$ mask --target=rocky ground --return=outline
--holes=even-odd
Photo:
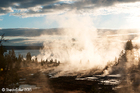
[[[75,80],[76,76],[61,76],[57,78],[50,78],[48,74],[52,69],[53,71],[53,68],[49,68],[45,70],[44,71],[39,69],[40,68],[33,69],[27,68],[23,68],[25,69],[21,69],[21,71],[19,71],[20,78],[27,79],[22,83],[19,84],[21,85],[23,84],[36,85],[36,88],[32,88],[34,89],[28,93],[107,93],[105,92],[110,93],[116,93],[114,92],[116,91],[112,90],[112,86],[110,85],[105,85],[107,86],[101,85],[99,85],[99,81],[95,81],[81,80]],[[24,93],[26,92],[22,92],[20,93]]]

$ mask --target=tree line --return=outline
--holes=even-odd
[[[52,61],[54,60],[47,61],[49,60],[43,61],[43,59],[40,63],[37,61],[37,57],[33,60],[32,61],[32,57],[30,52],[27,53],[26,58],[25,60],[23,57],[23,55],[19,54],[20,55],[16,56],[14,49],[10,50],[7,52],[8,51],[4,48],[3,43],[7,41],[8,40],[4,38],[4,33],[1,37],[0,42],[0,89],[4,88],[8,88],[13,89],[11,88],[16,88],[20,85],[18,83],[20,78],[18,72],[21,68],[23,68],[30,67],[31,63],[36,64],[36,66],[41,65],[39,66],[43,66],[47,63],[48,66],[53,63],[54,65],[52,66],[57,66],[59,65],[55,62]]]

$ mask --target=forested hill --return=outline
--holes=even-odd
[[[12,49],[17,50],[35,50],[42,49],[44,47],[42,46],[4,46],[5,49],[10,50]]]

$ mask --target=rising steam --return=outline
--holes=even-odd
[[[50,19],[56,20],[60,27],[67,27],[67,29],[64,29],[61,34],[61,39],[59,38],[54,39],[51,41],[46,40],[44,43],[44,47],[41,51],[40,55],[38,55],[38,59],[46,60],[46,59],[50,60],[51,59],[55,59],[60,60],[61,63],[67,63],[64,68],[63,66],[61,69],[63,68],[63,70],[68,71],[72,70],[73,71],[87,70],[92,68],[95,67],[99,66],[100,68],[104,68],[107,64],[109,62],[113,62],[115,58],[119,56],[121,50],[123,49],[124,45],[121,41],[123,41],[120,38],[116,37],[110,37],[106,36],[110,33],[107,34],[105,33],[101,36],[98,35],[98,31],[97,30],[94,26],[93,21],[92,23],[92,18],[86,16],[86,17],[75,16],[65,15],[65,16],[55,19],[55,17],[51,17]],[[54,36],[58,37],[57,35]]]

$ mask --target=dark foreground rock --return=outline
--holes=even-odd
[[[99,81],[95,81],[81,80],[75,80],[76,77],[74,76],[61,76],[63,77],[53,78],[49,79],[50,87],[50,88],[55,89],[62,89],[68,91],[75,91],[73,90],[82,91],[88,93],[116,93],[114,92],[116,91],[112,90],[112,85],[109,85],[99,84]]]

